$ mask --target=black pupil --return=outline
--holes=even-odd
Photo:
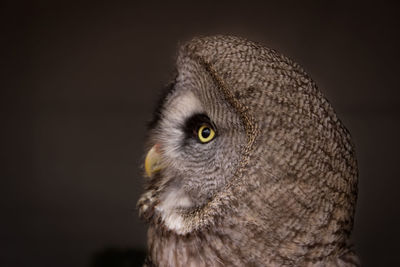
[[[211,133],[210,128],[207,127],[203,129],[201,133],[201,134],[203,138],[207,138],[209,137]]]

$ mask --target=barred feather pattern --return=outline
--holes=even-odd
[[[144,266],[360,266],[359,261],[349,242],[357,197],[358,168],[351,136],[317,86],[299,65],[274,50],[238,37],[226,36],[212,36],[193,39],[180,48],[177,63],[177,90],[192,90],[198,96],[211,119],[223,129],[231,127],[218,137],[230,144],[228,149],[222,146],[217,148],[224,156],[222,160],[217,152],[214,160],[226,166],[228,159],[233,158],[224,171],[215,175],[204,173],[204,177],[211,177],[198,185],[196,180],[183,177],[181,173],[192,173],[188,168],[182,172],[166,170],[148,181],[145,192],[138,203],[140,216],[149,223],[148,238],[149,255]],[[184,188],[196,188],[196,194],[188,193],[192,201],[196,204],[186,209],[176,209],[182,221],[177,231],[167,225],[158,207],[162,201],[162,195],[171,185]],[[150,132],[149,147],[157,141],[160,130]],[[201,173],[211,169],[208,165],[193,172]],[[186,79],[192,82],[185,84]]]

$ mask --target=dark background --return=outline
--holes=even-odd
[[[218,33],[239,35],[276,49],[300,63],[318,84],[352,134],[356,146],[360,172],[359,198],[353,235],[356,247],[364,266],[399,266],[400,217],[399,170],[400,133],[399,52],[399,8],[388,2],[281,1],[277,2],[191,2],[160,3],[145,1],[76,2],[68,1],[11,1],[0,3],[1,126],[0,233],[0,266],[82,266],[97,265],[105,251],[111,255],[133,259],[146,247],[146,226],[138,219],[135,205],[142,188],[141,170],[146,124],[149,120],[159,91],[170,78],[178,45],[193,36]]]

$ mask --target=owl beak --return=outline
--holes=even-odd
[[[156,173],[160,171],[162,167],[161,164],[161,157],[159,151],[159,146],[160,145],[156,144],[149,150],[146,156],[145,163],[145,170],[147,177],[151,177]]]

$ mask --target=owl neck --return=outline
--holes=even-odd
[[[297,245],[294,241],[286,242],[283,240],[271,240],[263,233],[261,233],[250,225],[246,227],[230,224],[226,224],[210,229],[182,235],[177,234],[172,231],[168,230],[162,225],[153,223],[149,228],[148,237],[149,235],[149,261],[156,266],[249,266],[257,265],[278,266],[353,266],[359,266],[358,259],[351,249],[346,245],[326,245],[315,243],[307,243],[307,238]],[[301,236],[300,232],[297,236]]]

